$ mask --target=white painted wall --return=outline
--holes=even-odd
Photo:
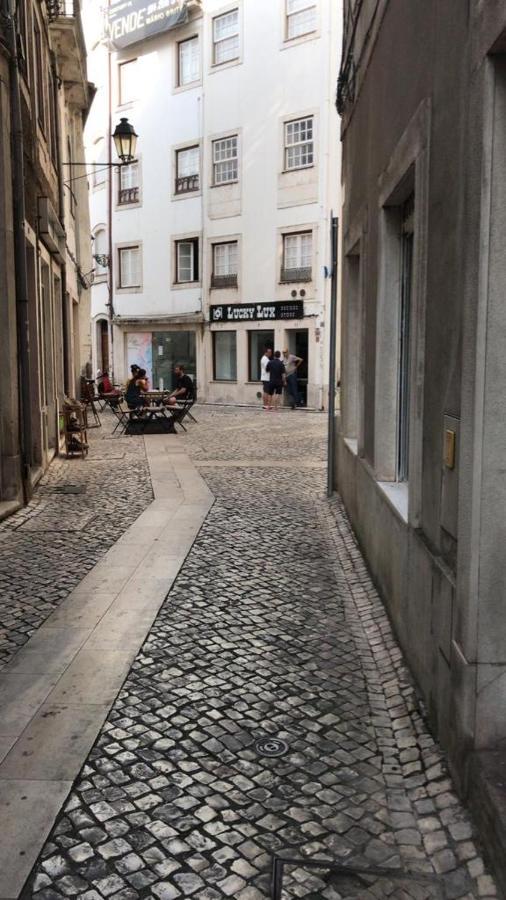
[[[326,382],[329,282],[323,278],[323,266],[330,263],[330,209],[339,209],[339,134],[334,102],[340,44],[341,5],[330,0],[318,0],[318,31],[295,42],[285,42],[285,0],[203,0],[203,16],[182,27],[112,55],[112,128],[123,114],[133,123],[139,136],[138,155],[141,162],[142,196],[140,206],[113,211],[113,244],[142,241],[143,279],[142,291],[114,291],[114,312],[121,317],[146,317],[159,323],[138,325],[143,331],[168,327],[165,317],[204,313],[207,323],[209,303],[289,300],[293,285],[279,285],[282,228],[313,226],[315,239],[312,284],[306,285],[305,318],[299,322],[276,322],[276,341],[284,344],[286,327],[309,328],[311,404],[321,406]],[[238,325],[238,384],[212,383],[212,352],[209,325],[185,326],[196,327],[203,340],[197,338],[199,394],[211,400],[255,402],[258,386],[247,383],[247,343],[243,325]],[[94,0],[84,3],[90,77],[99,89],[86,127],[87,159],[93,158],[94,141],[108,132],[107,50],[97,42],[101,26]],[[283,175],[283,119],[308,113],[315,114],[317,160],[314,168]],[[213,238],[230,235],[240,237],[239,290],[210,291],[210,244]],[[212,16],[239,6],[241,21],[241,52],[239,61],[215,69],[212,65]],[[202,141],[201,194],[174,199],[173,147],[191,141]],[[211,186],[211,139],[226,132],[240,135],[240,184],[217,188]],[[201,286],[173,288],[173,244],[175,236],[201,235]],[[176,87],[177,42],[198,33],[200,37],[202,81],[189,88]],[[125,107],[118,106],[117,63],[138,56],[138,99]],[[91,228],[107,220],[107,183],[91,190]],[[133,327],[115,328],[115,375],[119,381],[126,376],[126,348],[122,333]],[[92,317],[107,316],[108,287],[105,278],[92,287]],[[117,193],[114,173],[113,200]],[[317,343],[315,329],[321,333]]]

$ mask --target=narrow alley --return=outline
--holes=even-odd
[[[189,456],[215,500],[114,703],[43,849],[22,896],[50,900],[63,897],[170,900],[174,898],[262,900],[272,897],[272,857],[290,859],[281,872],[283,898],[468,898],[497,896],[474,840],[472,823],[454,793],[442,756],[423,719],[408,672],[338,499],[325,500],[325,418],[321,414],[199,408],[188,434],[169,438]],[[344,881],[332,867],[341,864],[357,869],[397,868],[404,877],[349,875]],[[123,438],[115,446],[135,448],[140,461],[140,500],[146,492],[141,438]]]

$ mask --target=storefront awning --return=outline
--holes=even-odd
[[[176,325],[203,324],[205,320],[202,312],[189,313],[166,316],[144,316],[140,317],[130,316],[126,317],[117,315],[113,317],[113,324],[122,327],[131,327],[136,326],[148,329],[159,328]]]

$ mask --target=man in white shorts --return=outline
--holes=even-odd
[[[273,354],[272,348],[264,348],[264,354],[261,358],[260,363],[261,375],[261,379],[263,390],[263,396],[262,400],[264,409],[270,408],[270,397],[269,392],[270,376],[267,370],[267,366]]]

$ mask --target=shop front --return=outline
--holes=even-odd
[[[131,325],[122,326],[121,331],[116,328],[115,345],[115,376],[117,381],[124,382],[129,378],[131,364],[135,364],[146,370],[150,385],[153,389],[172,390],[175,386],[174,366],[182,364],[196,385],[199,370],[198,357],[201,340],[201,328],[175,323],[165,327],[158,323],[154,323],[151,331],[141,326],[136,328]]]
[[[304,315],[304,303],[300,301],[289,302],[221,305],[211,306],[209,313],[208,350],[206,357],[208,361],[207,395],[210,402],[257,404],[261,398],[260,371],[260,360],[267,348],[281,351],[285,349],[304,360],[298,369],[299,389],[302,404],[320,408],[322,400],[322,389],[321,356],[318,352],[320,333],[315,324],[315,316]]]

